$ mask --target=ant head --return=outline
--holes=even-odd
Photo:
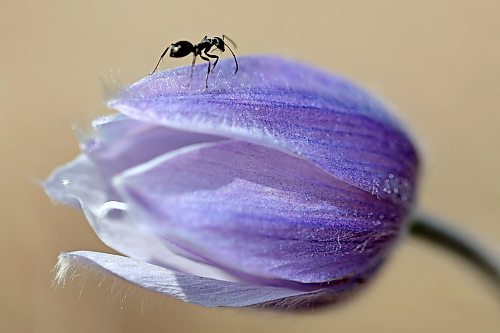
[[[212,39],[215,46],[220,50],[224,52],[225,50],[225,44],[222,38],[218,37],[213,37],[213,39]]]

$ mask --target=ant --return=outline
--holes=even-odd
[[[193,44],[188,41],[180,41],[170,44],[164,51],[160,57],[156,66],[150,75],[152,75],[157,69],[161,61],[168,51],[170,49],[169,57],[180,58],[193,53],[193,58],[191,67],[190,80],[192,79],[193,74],[193,70],[197,56],[200,56],[203,60],[208,61],[208,69],[206,79],[206,88],[208,88],[208,78],[210,73],[216,66],[219,59],[219,56],[209,53],[213,47],[220,51],[224,52],[226,47],[231,51],[236,66],[235,73],[236,74],[238,70],[238,63],[235,55],[233,51],[225,41],[227,39],[236,49],[236,45],[227,35],[222,35],[222,38],[217,36],[209,39],[207,35],[197,44]],[[216,59],[211,69],[210,58]]]

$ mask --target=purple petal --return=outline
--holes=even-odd
[[[384,105],[370,94],[343,78],[328,74],[297,62],[276,57],[255,56],[239,58],[240,70],[235,76],[233,59],[221,60],[210,79],[208,89],[204,88],[205,65],[197,66],[190,87],[189,82],[189,67],[178,68],[148,77],[134,84],[110,101],[108,105],[133,118],[149,123],[240,139],[286,151],[311,161],[339,179],[369,192],[409,206],[413,198],[418,170],[418,156],[410,140],[397,121],[388,114]]]
[[[363,190],[339,180],[306,160],[262,146],[239,141],[226,141],[187,147],[165,155],[128,171],[115,179],[114,184],[130,205],[132,214],[138,214],[136,218],[148,222],[155,233],[200,257],[206,262],[235,273],[243,279],[254,281],[252,277],[290,280],[305,283],[318,283],[355,276],[362,277],[380,263],[390,245],[398,235],[405,209],[388,199],[379,198]]]
[[[180,273],[134,259],[116,255],[86,251],[74,252],[61,254],[59,258],[57,279],[64,280],[68,270],[75,264],[86,264],[108,272],[146,289],[171,296],[184,301],[208,307],[240,307],[254,305],[300,295],[306,295],[310,292],[282,288],[240,284],[236,283],[194,276]]]

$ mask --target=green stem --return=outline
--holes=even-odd
[[[414,216],[410,223],[409,229],[410,234],[453,252],[469,262],[484,273],[488,277],[492,280],[493,284],[500,290],[500,261],[497,253],[487,250],[485,246],[464,232],[457,230],[453,227],[429,215],[420,213]]]

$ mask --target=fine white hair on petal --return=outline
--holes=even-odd
[[[67,275],[71,268],[72,262],[65,254],[66,253],[62,253],[58,256],[58,260],[55,267],[54,268],[55,275],[54,276],[53,284],[57,286],[58,285],[64,285],[66,282]]]
[[[87,274],[91,270],[97,274],[100,272],[94,269],[92,270],[92,266],[89,263],[79,259],[79,258],[71,255],[71,252],[63,252],[58,255],[57,262],[52,271],[54,271],[53,286],[65,286],[68,281],[72,280],[78,276]]]
[[[119,300],[121,303],[120,307],[123,309],[125,299],[130,296],[134,295],[141,289],[135,288],[133,285],[117,276],[109,274],[109,272],[102,269],[98,266],[74,256],[71,256],[71,253],[63,253],[58,256],[58,260],[53,270],[54,274],[53,283],[53,287],[65,287],[67,282],[73,280],[77,281],[77,285],[81,286],[80,295],[82,294],[85,286],[85,282],[88,276],[98,281],[97,285],[100,289],[105,282],[110,287],[110,291],[113,296],[113,299]],[[145,299],[143,294],[141,305],[141,310],[144,314],[144,303]],[[79,279],[83,277],[85,278],[83,280]]]

